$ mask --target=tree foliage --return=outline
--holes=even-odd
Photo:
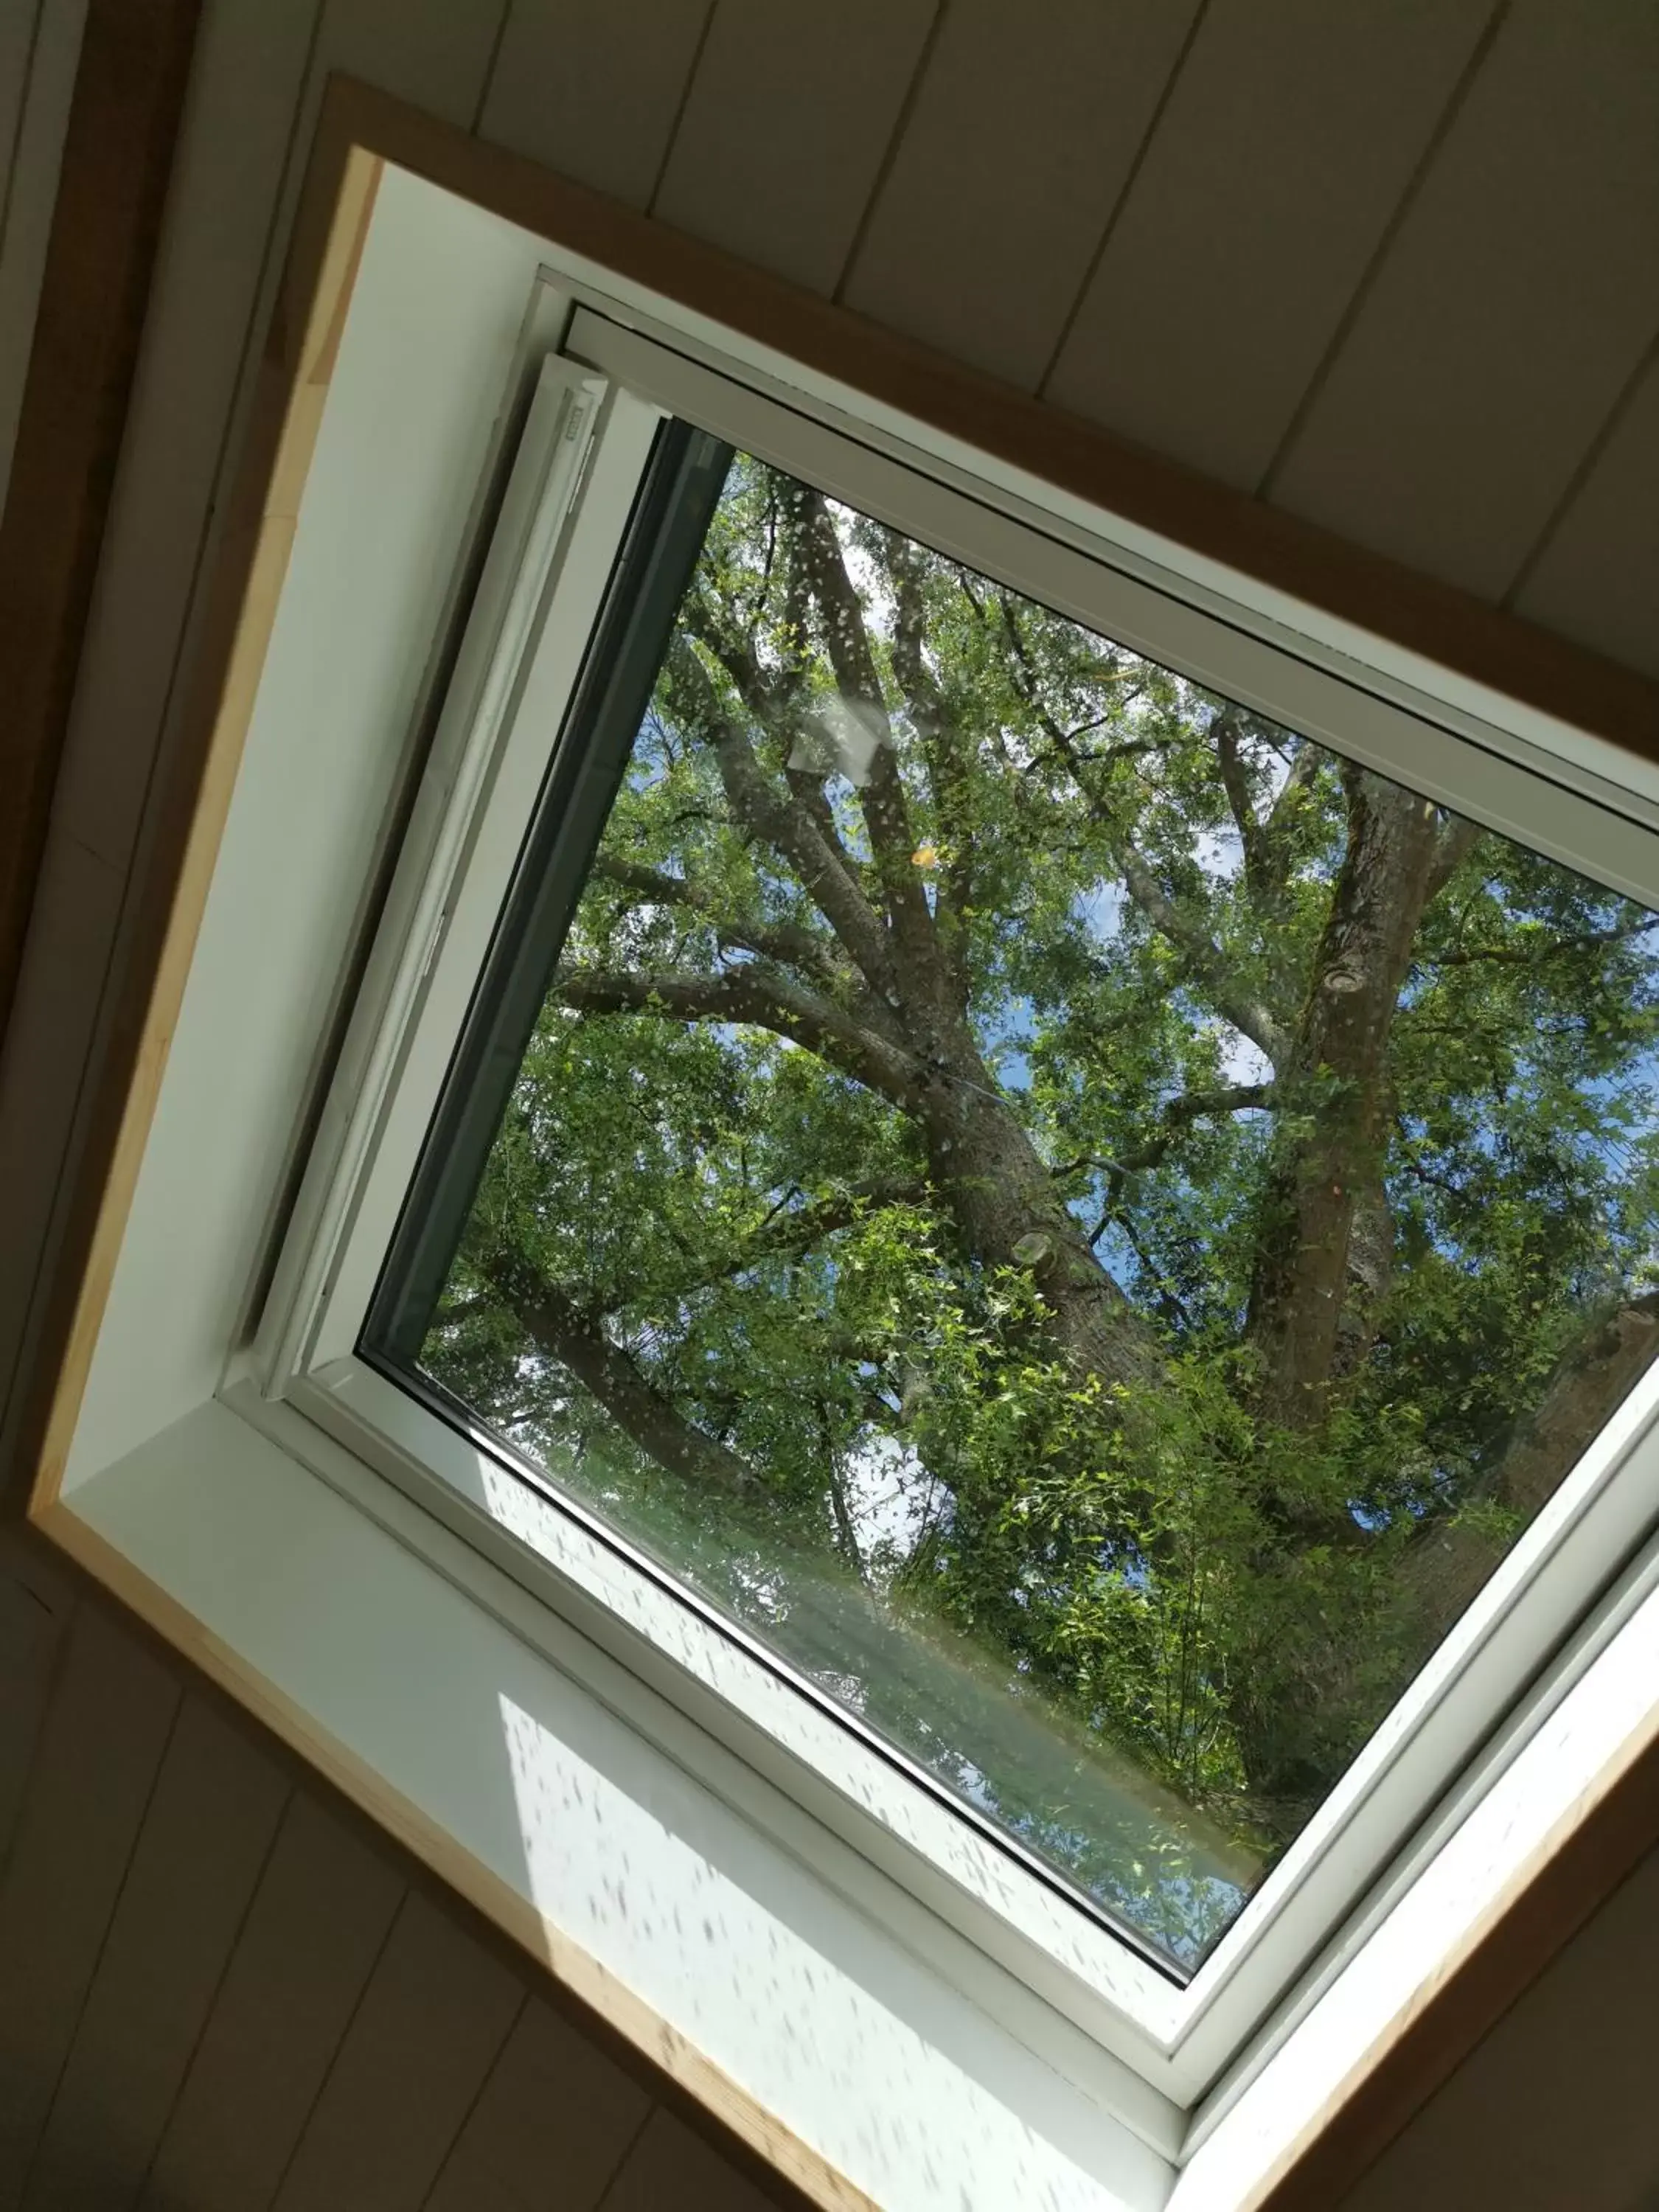
[[[1197,1954],[1313,1808],[1648,1356],[1656,1197],[1653,920],[1632,904],[742,457],[736,459],[423,1354],[428,1369],[969,1799],[1185,1960]]]

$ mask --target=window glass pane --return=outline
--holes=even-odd
[[[418,1353],[422,1372],[1178,1969],[1203,1956],[1647,1361],[1654,1341],[1656,922],[1646,912],[738,455],[732,464],[471,1207]]]

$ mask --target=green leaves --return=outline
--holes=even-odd
[[[740,457],[734,467],[425,1348],[425,1366],[724,1609],[754,1628],[977,1807],[1188,1960],[1196,1956],[1340,1773],[1445,1624],[1420,1564],[1442,1536],[1485,1560],[1511,1541],[1540,1493],[1535,1437],[1521,1504],[1514,1453],[1588,1334],[1650,1285],[1659,1240],[1659,929],[1629,902],[1490,834],[1478,835],[1314,746]],[[852,714],[868,740],[860,763],[835,736]]]

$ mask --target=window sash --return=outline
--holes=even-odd
[[[507,500],[422,800],[439,819],[411,839],[327,1115],[259,1342],[263,1389],[326,1425],[350,1401],[355,1445],[373,1459],[378,1435],[392,1478],[457,1482],[430,1428],[416,1450],[387,1401],[368,1391],[353,1356],[542,778],[547,732],[560,726],[665,409],[784,468],[1127,645],[1651,905],[1659,906],[1659,807],[1606,779],[1599,755],[1478,724],[1464,711],[1410,712],[1353,665],[1335,668],[1147,581],[1107,542],[1089,550],[949,482],[807,412],[582,309],[570,337],[576,360],[551,362]],[[932,1788],[881,1766],[880,1813],[860,1809],[874,1767],[816,1793],[830,1826],[879,1849],[873,1826],[901,1838],[910,1880],[933,1893],[945,1865],[949,1907],[976,1942],[1006,1958],[1103,2044],[1184,2102],[1209,2085],[1363,1899],[1464,1770],[1476,1748],[1647,1534],[1659,1486],[1659,1384],[1650,1372],[1559,1491],[1183,1992],[1032,1873],[965,1856],[912,1802]],[[574,392],[583,395],[582,457],[567,480],[549,462],[563,439]],[[803,1755],[820,1778],[836,1764],[816,1735]],[[541,1594],[556,1610],[568,1594],[556,1580]],[[681,1633],[699,1608],[678,1596]],[[700,1645],[706,1686],[720,1670]],[[654,1614],[647,1638],[674,1642]]]

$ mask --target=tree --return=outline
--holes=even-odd
[[[1654,918],[1621,899],[742,457],[736,460],[422,1357],[428,1368],[973,1802],[1185,1959],[1195,1956],[1328,1790],[1402,1685],[1646,1361],[1655,1337]]]

